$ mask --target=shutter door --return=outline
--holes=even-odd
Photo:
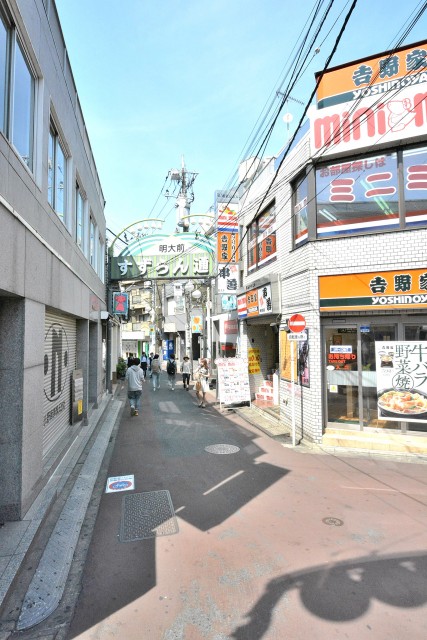
[[[45,458],[68,429],[70,425],[71,407],[71,374],[76,364],[76,320],[72,317],[52,312],[46,310],[45,323],[44,370],[43,423],[43,458]]]

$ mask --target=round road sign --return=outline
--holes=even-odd
[[[291,332],[296,333],[302,332],[306,327],[306,321],[303,315],[299,314],[295,314],[290,317],[290,318],[288,322],[288,325]]]

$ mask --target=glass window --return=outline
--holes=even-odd
[[[308,180],[306,176],[304,176],[295,183],[294,190],[294,202],[293,206],[294,220],[294,240],[295,246],[300,246],[308,241]]]
[[[33,161],[33,124],[34,102],[34,89],[35,85],[34,78],[29,69],[28,65],[18,42],[15,42],[15,49],[14,82],[13,111],[12,142],[20,154],[23,160],[30,169],[32,169]]]
[[[0,130],[5,133],[6,129],[7,99],[7,80],[8,76],[7,72],[8,46],[8,32],[3,22],[0,17]]]
[[[248,270],[249,272],[256,268],[256,247],[257,229],[257,225],[256,221],[249,226],[248,231]]]
[[[91,265],[95,270],[96,266],[95,242],[95,225],[92,216],[90,216],[90,225],[89,248],[89,260]]]
[[[323,165],[316,170],[317,233],[319,238],[399,228],[397,153],[386,154],[342,162],[331,165]]]
[[[66,206],[66,155],[56,130],[52,123],[49,134],[48,153],[48,200],[50,204],[62,221],[65,222]]]
[[[105,261],[105,246],[102,240],[101,236],[99,236],[99,247],[98,274],[102,282],[104,281]]]
[[[270,261],[276,254],[276,237],[275,214],[275,207],[273,206],[262,214],[261,215],[258,220],[258,236],[257,240],[258,246],[258,266],[261,266]]]
[[[406,216],[406,225],[411,227],[427,224],[427,147],[419,149],[408,149],[403,151],[404,185]]]
[[[0,15],[0,129],[13,144],[18,153],[29,169],[33,169],[34,117],[35,89],[35,77],[31,71],[23,50],[17,38],[16,31],[7,24]]]
[[[259,216],[256,221],[252,222],[248,229],[248,273],[266,264],[276,257],[276,232],[275,207],[273,204]]]
[[[78,184],[76,184],[76,242],[80,249],[84,252],[84,245],[83,247],[84,239],[84,200]]]

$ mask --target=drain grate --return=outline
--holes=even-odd
[[[216,454],[230,454],[238,452],[241,449],[238,447],[233,445],[223,444],[215,444],[217,445],[212,445],[205,447],[205,451],[209,453]]]
[[[127,542],[162,536],[172,535],[178,533],[179,529],[177,520],[175,515],[169,491],[166,490],[129,494],[123,497],[122,504],[122,510],[119,542]]]

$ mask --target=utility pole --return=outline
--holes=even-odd
[[[177,226],[181,228],[184,232],[188,232],[190,224],[189,220],[191,203],[194,201],[193,185],[194,181],[198,174],[194,172],[187,171],[185,165],[184,158],[182,155],[181,169],[171,169],[168,174],[170,180],[178,183],[180,188],[176,200],[175,206],[177,210]],[[169,191],[166,191],[166,197],[175,197],[174,194],[170,194]]]

